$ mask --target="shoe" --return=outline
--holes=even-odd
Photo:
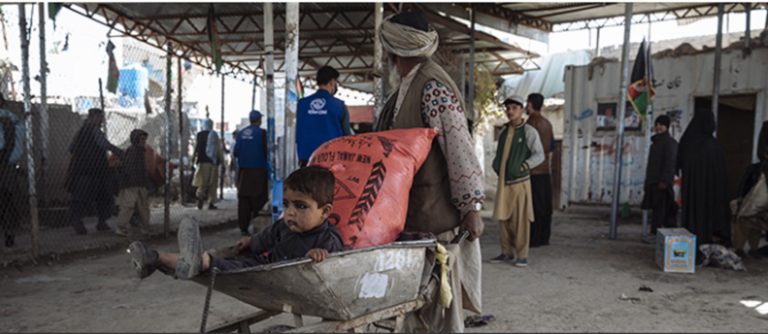
[[[181,279],[187,280],[196,276],[201,272],[202,262],[203,247],[197,222],[196,221],[186,218],[180,223],[177,234],[178,241],[180,252],[179,260],[176,267],[176,276]]]
[[[120,236],[127,237],[129,233],[128,231],[123,228],[117,227],[114,232],[116,234]]]
[[[513,262],[515,261],[514,257],[507,256],[507,255],[502,254],[494,258],[489,261],[491,263]]]
[[[108,231],[112,229],[106,224],[107,223],[102,221],[98,223],[96,227],[97,231]]]
[[[134,241],[128,246],[127,252],[139,278],[143,279],[149,276],[157,269],[157,265],[159,258],[157,251],[149,249],[141,241]]]
[[[202,210],[204,202],[202,201],[204,200],[198,200],[197,203],[197,208],[200,210]]]
[[[6,233],[5,236],[5,247],[7,248],[11,248],[15,246],[15,238],[14,234],[8,233]]]
[[[82,223],[77,223],[72,225],[77,235],[85,235],[87,234],[87,230]]]
[[[522,258],[524,259],[519,259],[515,261],[514,265],[518,267],[526,267],[528,266],[528,262],[527,258]]]
[[[217,208],[214,204],[211,203],[210,205],[209,203],[208,210],[218,210],[218,206]]]

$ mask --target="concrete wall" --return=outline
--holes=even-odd
[[[565,77],[566,95],[562,158],[563,162],[563,188],[561,192],[561,203],[612,203],[613,176],[615,167],[616,131],[597,131],[597,103],[614,102],[618,104],[620,91],[620,61],[607,62],[567,68]],[[656,85],[656,97],[654,101],[654,112],[649,121],[661,114],[673,113],[672,135],[678,140],[693,115],[695,97],[712,96],[714,57],[714,51],[678,57],[654,58],[653,63]],[[756,94],[756,111],[753,144],[756,140],[761,123],[768,118],[766,107],[766,94],[768,90],[768,48],[753,49],[751,56],[743,57],[740,49],[734,49],[723,52],[721,71],[721,95],[740,94]],[[650,132],[646,121],[642,131],[625,132],[623,167],[620,200],[635,205],[641,203],[647,153],[650,143]]]

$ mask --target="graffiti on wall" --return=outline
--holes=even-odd
[[[607,103],[599,103],[597,109],[597,115],[596,119],[597,123],[596,131],[615,131],[618,125],[616,115],[618,112],[617,107],[618,103],[614,102]],[[624,121],[625,131],[641,131],[643,123],[640,115],[634,108],[631,103],[627,102]]]

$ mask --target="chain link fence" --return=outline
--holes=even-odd
[[[0,217],[4,241],[0,255],[0,265],[124,244],[131,240],[169,235],[184,215],[195,216],[203,225],[235,220],[236,213],[234,200],[222,202],[218,211],[198,210],[195,206],[194,168],[191,159],[194,151],[195,135],[201,128],[201,117],[187,117],[203,107],[199,100],[180,101],[179,91],[194,85],[206,71],[174,56],[169,64],[167,54],[128,38],[74,37],[76,27],[60,19],[55,30],[47,28],[48,39],[46,53],[48,71],[45,79],[40,72],[38,13],[29,14],[39,6],[28,4],[26,16],[30,42],[30,74],[32,86],[31,129],[27,129],[23,99],[21,65],[16,63],[20,49],[18,5],[1,5],[4,49],[0,56],[0,91],[7,101],[0,109]],[[40,224],[34,224],[29,192],[32,183],[37,194],[37,220]],[[28,180],[29,159],[34,159],[34,183]],[[32,150],[27,150],[26,135],[16,135],[32,130]],[[93,50],[86,56],[73,51],[77,47]],[[45,84],[48,90],[45,103],[41,98],[41,88]],[[103,114],[93,113],[93,109],[103,110]],[[146,134],[145,143],[141,139],[141,131]],[[229,166],[228,159],[221,166]]]

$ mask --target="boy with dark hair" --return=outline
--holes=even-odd
[[[119,209],[115,233],[122,236],[128,236],[129,221],[136,211],[140,220],[141,233],[147,235],[150,231],[149,221],[150,215],[148,187],[152,186],[147,166],[146,155],[146,142],[148,137],[148,133],[140,129],[135,129],[130,134],[130,140],[131,146],[126,149],[123,160],[120,166],[119,192],[117,202]]]
[[[333,192],[335,179],[331,172],[321,167],[312,166],[298,169],[285,180],[284,197],[285,214],[284,219],[278,221],[256,234],[240,239],[237,244],[240,253],[234,257],[219,257],[204,251],[197,222],[189,220],[182,221],[178,229],[179,254],[162,252],[150,249],[141,242],[137,241],[131,244],[127,251],[139,277],[144,278],[150,275],[157,269],[166,272],[174,271],[177,278],[190,279],[214,267],[223,271],[234,270],[308,256],[316,262],[323,261],[329,253],[343,250],[342,239],[337,229],[327,221],[332,209]]]
[[[300,167],[305,166],[313,152],[322,144],[338,137],[350,135],[349,112],[344,102],[334,96],[338,90],[339,72],[330,66],[323,66],[318,70],[316,78],[318,89],[315,93],[299,100],[297,107],[296,136],[297,152]]]

